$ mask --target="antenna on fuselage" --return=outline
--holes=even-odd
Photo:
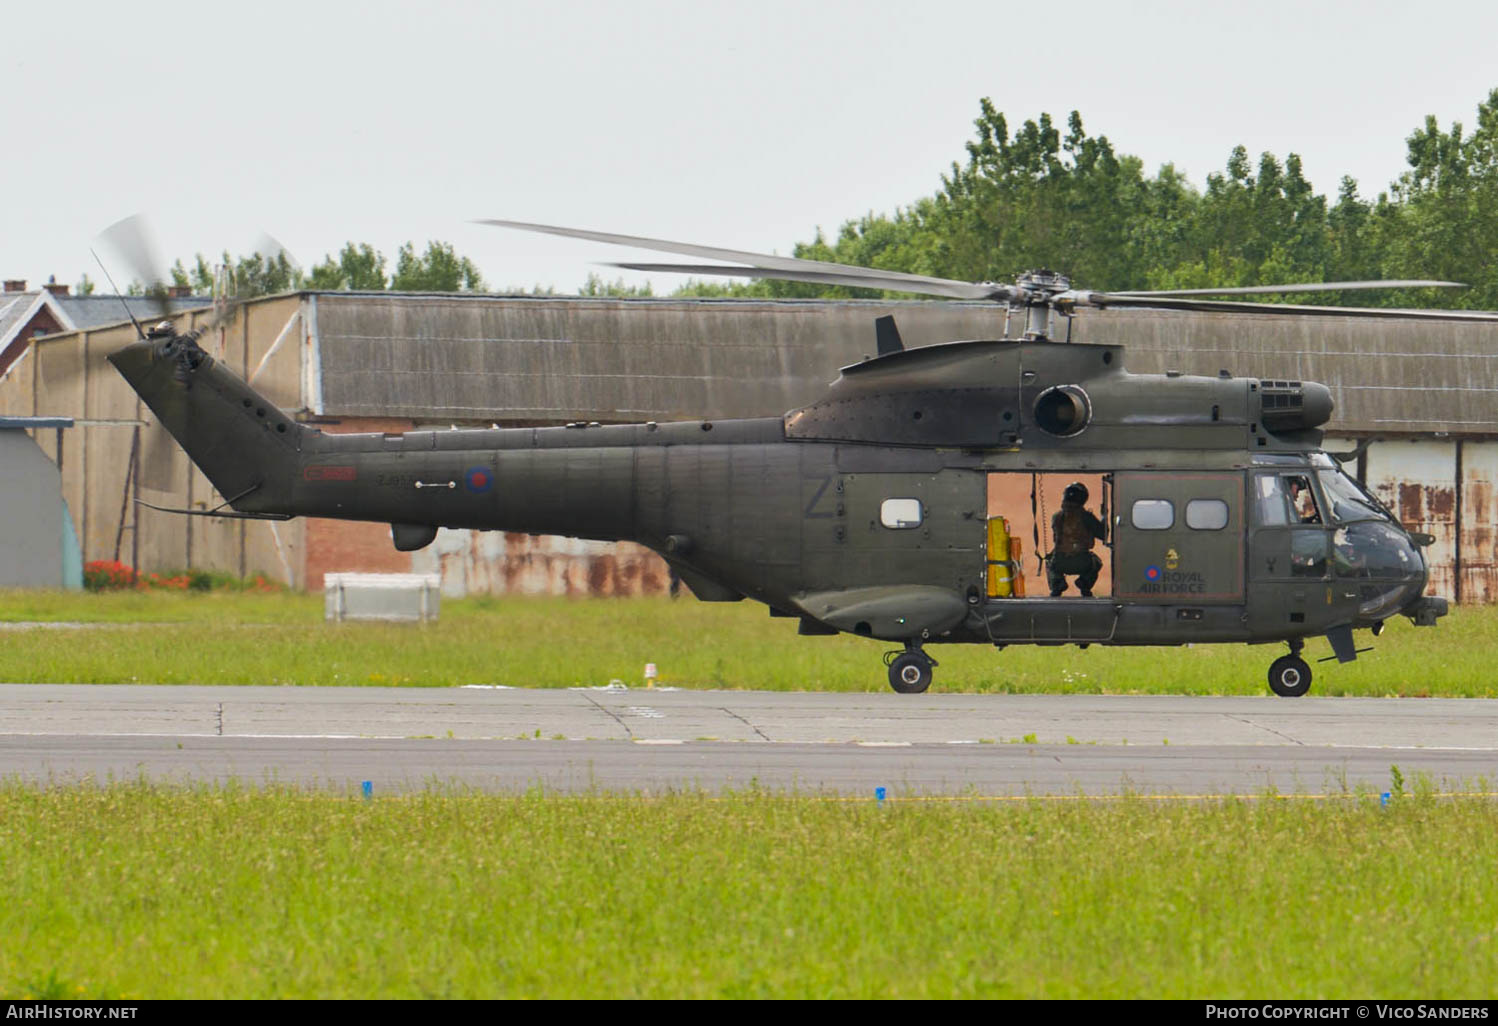
[[[95,258],[111,287],[121,301],[129,319],[136,330],[139,340],[144,340],[146,336],[141,326],[134,316],[125,300],[125,296],[121,293],[104,264],[95,251],[91,247],[90,252]]]

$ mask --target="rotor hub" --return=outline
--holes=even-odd
[[[1054,297],[1071,289],[1071,282],[1067,276],[1045,269],[1024,271],[1016,278],[1017,289],[1029,303],[1047,303]]]

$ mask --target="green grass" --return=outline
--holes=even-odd
[[[205,594],[0,592],[0,621],[54,620],[112,625],[85,629],[0,629],[0,681],[104,683],[130,682],[248,684],[452,686],[477,682],[541,688],[608,684],[612,679],[642,687],[645,662],[658,664],[661,684],[688,687],[808,690],[883,691],[888,687],[880,655],[890,646],[849,636],[799,638],[794,620],[770,618],[758,603],[710,604],[684,599],[481,598],[444,602],[439,622],[430,625],[324,624],[320,596],[217,592]],[[936,692],[1266,694],[1265,672],[1284,647],[1227,645],[1163,648],[1051,648],[936,645]],[[1428,629],[1397,618],[1377,641],[1360,634],[1358,642],[1376,647],[1353,664],[1314,664],[1313,695],[1498,697],[1498,607],[1465,607]],[[1310,661],[1331,654],[1320,638],[1306,645]]]
[[[916,802],[859,803],[808,797],[674,795],[630,798],[479,795],[439,792],[373,800],[273,789],[180,790],[136,784],[51,788],[0,784],[0,995],[78,997],[1123,997],[1490,998],[1498,969],[1498,811],[1491,801],[1411,795],[1383,809],[1369,796],[1327,800]]]

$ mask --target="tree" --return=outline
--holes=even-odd
[[[313,267],[306,281],[308,288],[324,290],[381,291],[387,289],[386,258],[367,243],[356,244],[349,242],[342,249],[336,261],[328,255],[322,263]]]
[[[578,291],[578,295],[584,297],[617,297],[624,298],[653,296],[653,292],[650,284],[638,285],[627,285],[621,277],[610,283],[596,273],[590,273],[586,282]]]
[[[423,256],[417,257],[413,243],[407,242],[398,251],[396,269],[389,286],[392,290],[416,292],[474,292],[483,290],[484,283],[475,265],[466,257],[459,257],[448,242],[430,241]]]
[[[1459,292],[1440,290],[1419,300],[1434,305],[1489,309],[1498,308],[1498,215],[1498,92],[1495,88],[1478,108],[1476,130],[1467,137],[1460,122],[1444,133],[1431,115],[1407,140],[1409,168],[1392,187],[1392,199],[1379,205],[1378,225],[1388,270],[1401,276],[1441,278],[1472,283],[1471,289]]]
[[[179,258],[170,269],[173,285],[180,287],[189,287],[194,295],[210,295],[214,288],[214,272],[202,254],[197,253],[192,271],[186,270]]]
[[[274,294],[300,288],[305,277],[283,250],[269,258],[256,253],[233,260],[226,251],[223,257],[223,265],[231,269],[229,275],[229,287],[233,296],[242,299]]]

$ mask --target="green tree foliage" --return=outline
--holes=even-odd
[[[433,240],[421,256],[416,255],[414,244],[407,242],[398,252],[395,272],[390,284],[391,290],[415,292],[475,292],[484,290],[483,280],[476,267],[468,258],[458,256],[450,244]]]
[[[184,267],[180,259],[175,262],[170,271],[173,286],[189,287],[194,295],[208,295],[212,293],[214,282],[214,271],[200,252],[195,257],[194,265],[190,271]]]
[[[870,213],[844,224],[831,243],[820,232],[794,249],[795,256],[966,280],[1009,280],[1026,269],[1048,268],[1068,274],[1079,284],[1092,289],[1202,288],[1381,278],[1441,278],[1472,283],[1472,289],[1311,294],[1288,300],[1298,302],[1498,308],[1498,130],[1498,88],[1478,109],[1476,129],[1468,136],[1459,122],[1444,132],[1431,117],[1407,139],[1409,169],[1373,202],[1360,197],[1356,181],[1344,176],[1332,203],[1305,178],[1300,156],[1263,153],[1255,162],[1241,145],[1198,191],[1172,163],[1147,176],[1139,158],[1117,152],[1107,136],[1089,136],[1077,111],[1070,114],[1063,130],[1047,113],[1012,130],[1006,117],[984,98],[963,162],[953,164],[936,192],[890,214]],[[675,295],[707,297],[851,296],[863,291],[781,282],[688,281]]]
[[[304,275],[284,251],[265,257],[258,252],[235,258],[225,251],[220,265],[229,269],[226,278],[231,295],[243,299],[294,290],[303,287]],[[214,292],[215,271],[200,252],[195,256],[194,265],[188,270],[179,258],[170,269],[172,284],[178,287],[189,287],[194,295],[205,296]]]
[[[224,253],[224,265],[232,268],[229,278],[231,291],[236,297],[244,299],[290,291],[302,287],[304,275],[283,251],[270,258],[257,253],[231,260],[228,253]]]
[[[1387,269],[1403,276],[1438,277],[1473,283],[1472,289],[1440,295],[1439,299],[1464,308],[1498,309],[1498,89],[1494,89],[1478,108],[1476,129],[1467,137],[1460,122],[1452,125],[1451,131],[1442,133],[1432,115],[1407,138],[1409,168],[1392,187],[1392,198],[1382,198],[1374,236],[1382,248]]]
[[[323,262],[313,267],[306,281],[307,287],[319,290],[383,291],[387,288],[386,257],[367,243],[357,244],[349,242],[343,248],[336,260],[331,256],[326,256]]]
[[[627,285],[621,277],[612,282],[604,280],[598,273],[590,273],[586,282],[578,291],[578,296],[589,297],[612,297],[627,298],[652,296],[653,292],[649,283],[642,285]]]
[[[235,258],[225,251],[220,266],[230,269],[226,276],[231,294],[242,299],[299,289],[373,291],[395,290],[443,292],[484,290],[484,281],[471,259],[456,254],[450,244],[432,241],[420,256],[410,241],[400,248],[394,277],[387,277],[387,257],[368,243],[346,242],[336,258],[330,255],[305,274],[284,251],[267,256],[256,253]],[[190,287],[195,295],[208,295],[214,290],[215,268],[199,253],[190,269],[177,259],[170,271],[173,285]],[[133,294],[144,294],[146,288],[135,282]]]

